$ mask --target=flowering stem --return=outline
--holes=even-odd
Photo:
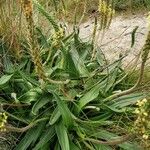
[[[19,128],[11,126],[6,125],[8,126],[5,126],[6,131],[15,132],[24,132],[28,130],[37,125],[37,123],[50,119],[48,118],[41,118],[43,119],[39,119],[34,122],[31,123],[25,127]]]
[[[135,135],[131,134],[127,134],[129,135],[125,135],[113,140],[107,141],[103,141],[91,138],[86,138],[83,140],[89,141],[96,144],[110,145],[117,145],[122,143],[128,140]]]

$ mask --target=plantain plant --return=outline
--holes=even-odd
[[[142,58],[144,60],[141,66],[141,73],[136,85],[127,90],[122,84],[126,81],[127,74],[122,68],[121,62],[124,57],[121,57],[109,65],[106,61],[104,55],[99,47],[96,47],[95,56],[95,60],[91,59],[92,56],[93,42],[83,42],[80,38],[79,33],[80,29],[75,26],[73,31],[68,36],[65,32],[64,28],[58,24],[56,20],[35,0],[33,0],[35,8],[50,22],[50,34],[46,35],[41,27],[34,24],[32,17],[32,10],[31,6],[32,2],[28,0],[28,3],[23,3],[25,13],[28,26],[28,40],[20,41],[23,50],[23,54],[19,62],[14,61],[15,57],[7,52],[7,46],[5,42],[1,41],[0,48],[0,53],[2,56],[2,67],[0,71],[1,75],[0,80],[0,100],[1,104],[0,111],[0,128],[2,132],[17,132],[20,137],[19,141],[14,147],[15,150],[25,150],[29,149],[36,150],[81,150],[85,149],[96,150],[106,150],[121,149],[128,150],[141,149],[137,142],[132,139],[137,136],[132,131],[133,112],[137,101],[142,100],[148,96],[148,92],[139,92],[138,89],[142,79],[145,62],[147,58],[149,47],[149,40],[146,42],[146,54],[144,48]],[[27,9],[29,3],[30,9]]]

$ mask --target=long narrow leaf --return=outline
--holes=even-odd
[[[53,93],[55,98],[57,102],[58,108],[61,114],[65,125],[70,126],[71,126],[73,122],[72,115],[69,109],[64,101],[55,93]]]
[[[61,121],[60,123],[55,126],[56,133],[60,144],[61,145],[61,149],[64,150],[70,150],[69,139],[68,138],[67,129],[63,124]]]
[[[37,139],[40,135],[44,126],[45,122],[38,125],[39,126],[32,128],[34,129],[30,129],[29,132],[28,130],[25,136],[24,137],[16,147],[15,150],[27,150],[33,141],[33,143],[35,143]]]
[[[51,102],[52,98],[52,95],[48,94],[44,94],[46,95],[42,95],[40,99],[33,105],[32,110],[32,112],[35,116],[37,114],[40,108],[41,108],[48,103]]]
[[[40,139],[36,146],[31,150],[39,150],[41,148],[50,141],[51,141],[51,140],[54,136],[55,135],[55,131],[53,126],[50,126],[43,134]]]
[[[52,125],[60,118],[61,114],[59,110],[58,111],[58,107],[56,107],[52,114],[50,118],[49,124]]]
[[[85,94],[83,95],[85,96],[81,97],[81,100],[80,98],[78,105],[80,110],[82,108],[87,104],[93,100],[98,97],[100,90],[101,85],[99,84],[97,85],[96,85],[89,91]]]
[[[0,79],[0,87],[7,83],[11,78],[12,78],[13,74],[9,75],[3,75]]]

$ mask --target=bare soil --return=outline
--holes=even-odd
[[[100,31],[99,36],[97,34],[96,42],[97,40],[97,43],[101,48],[107,59],[107,60],[112,61],[117,60],[120,54],[124,55],[127,54],[129,55],[124,59],[123,63],[125,66],[129,64],[135,63],[134,59],[136,61],[142,48],[144,44],[148,30],[147,19],[147,14],[145,13],[146,14],[140,13],[142,14],[133,14],[127,15],[123,14],[115,17],[112,21],[112,23],[110,27],[103,32],[104,31]],[[93,31],[93,25],[94,27],[93,20],[90,20],[80,25],[82,26],[79,28],[81,29],[80,32],[81,37],[85,40],[89,40]],[[135,43],[133,47],[131,48],[132,39],[131,36],[133,31],[137,26],[138,28],[135,34]]]

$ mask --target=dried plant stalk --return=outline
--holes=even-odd
[[[22,0],[21,2],[23,9],[24,15],[25,13],[26,20],[28,24],[29,38],[30,50],[30,54],[32,58],[32,60],[34,64],[36,72],[38,75],[39,79],[43,81],[47,81],[54,84],[66,84],[70,81],[69,80],[63,81],[57,81],[47,78],[46,74],[45,73],[44,69],[40,55],[39,48],[38,50],[38,45],[34,32],[34,28],[33,11],[32,0]]]
[[[34,28],[33,13],[32,1],[30,0],[22,0],[22,4],[24,15],[25,13],[26,20],[28,24],[29,38],[30,50],[30,54],[32,58],[32,60],[35,66],[36,73],[38,74],[39,78],[40,79],[45,80],[46,78],[44,71],[44,69],[42,65],[42,62],[40,57],[40,53],[37,46],[37,43],[34,32]]]
[[[111,0],[99,0],[99,5],[98,10],[100,14],[100,30],[103,30],[109,27],[112,20],[112,18],[115,12],[114,11],[113,6],[114,8],[113,1]]]
[[[96,38],[97,28],[97,17],[95,17],[94,26],[92,37],[92,55],[91,60],[94,60],[96,55],[96,51],[95,44],[96,40],[95,42]]]

